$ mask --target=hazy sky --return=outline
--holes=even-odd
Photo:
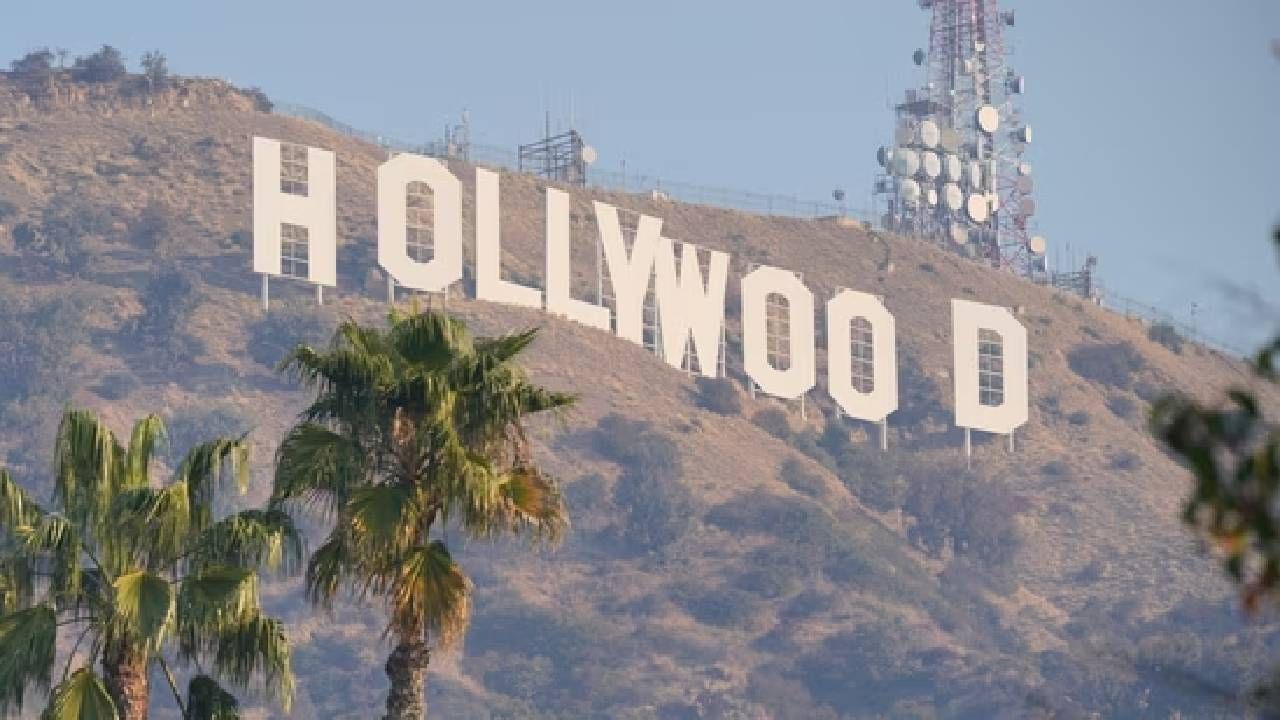
[[[928,15],[912,0],[563,2],[332,2],[77,2],[7,6],[0,28],[0,57],[7,59],[44,44],[81,53],[105,42],[121,47],[133,66],[147,48],[165,52],[175,73],[219,76],[264,88],[273,99],[310,105],[356,126],[410,140],[434,138],[464,107],[471,109],[474,141],[510,147],[537,138],[546,109],[567,120],[572,96],[578,127],[600,151],[601,168],[637,170],[675,180],[826,199],[835,187],[846,188],[854,205],[863,205],[875,170],[874,150],[890,138],[892,119],[886,102],[921,80],[910,54],[926,43]],[[1280,37],[1280,0],[1044,0],[1003,4],[1018,10],[1013,66],[1029,79],[1023,105],[1037,141],[1029,157],[1036,167],[1040,231],[1058,248],[1098,254],[1106,287],[1188,319],[1194,301],[1201,328],[1239,345],[1254,345],[1275,328],[1277,313],[1258,309],[1258,301],[1280,308],[1280,275],[1267,238],[1280,212],[1280,65],[1270,53],[1271,38]]]

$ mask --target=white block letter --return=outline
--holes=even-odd
[[[501,279],[500,210],[500,187],[498,174],[478,167],[476,173],[476,299],[538,309],[542,308],[542,293],[538,290]]]
[[[571,268],[570,199],[568,194],[549,186],[546,190],[546,259],[547,263],[546,280],[546,311],[566,317],[581,324],[608,331],[610,327],[608,308],[581,301],[572,297],[571,288],[572,281]]]
[[[304,229],[299,232],[305,237],[309,282],[334,287],[336,283],[336,177],[334,152],[306,147],[306,165],[302,176],[290,176],[291,192],[285,192],[282,186],[282,147],[280,141],[259,137],[253,137],[253,186],[254,272],[270,275],[281,275],[282,226],[289,225]],[[304,188],[306,195],[294,194]]]
[[[802,395],[814,386],[816,380],[814,334],[814,299],[812,294],[800,279],[790,272],[767,266],[761,266],[746,276],[742,282],[744,349],[744,364],[747,374],[765,393],[784,399],[793,399]],[[767,309],[768,297],[774,294],[781,296],[787,300],[788,313],[790,366],[785,370],[772,367],[768,355]]]
[[[410,289],[439,293],[462,278],[462,210],[460,181],[437,159],[410,154],[400,154],[382,164],[377,172],[378,232],[378,263],[401,285]],[[433,255],[430,261],[422,262],[410,256],[407,241],[407,194],[411,183],[422,183],[431,190],[433,207],[431,227]]]
[[[898,407],[895,321],[877,296],[845,289],[829,301],[827,306],[828,338],[829,392],[847,416],[872,422],[882,421]],[[853,322],[863,319],[870,327],[870,335],[858,338],[861,355],[855,359],[853,352]],[[859,363],[859,374],[864,382],[864,388],[855,387],[853,380],[854,361]]]
[[[1028,421],[1028,363],[1026,331],[1008,308],[952,299],[956,419],[957,426],[1007,435]],[[987,334],[991,342],[980,343],[980,334]],[[980,344],[987,346],[980,359]]]
[[[706,377],[717,378],[721,330],[724,319],[729,256],[724,252],[711,251],[707,277],[704,284],[696,245],[681,242],[681,260],[678,276],[674,254],[674,241],[663,236],[659,241],[655,257],[656,293],[660,321],[663,356],[673,367],[682,368],[686,348],[692,335],[700,373]]]
[[[628,256],[616,207],[596,201],[594,205],[600,240],[603,247],[617,314],[617,336],[643,345],[643,306],[649,287],[653,269],[654,255],[662,225],[662,219],[641,215],[633,245]]]

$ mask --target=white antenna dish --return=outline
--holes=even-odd
[[[947,155],[943,162],[943,167],[945,178],[951,182],[960,182],[963,178],[963,164],[957,155]]]
[[[999,111],[994,107],[989,105],[985,105],[977,111],[977,116],[976,120],[978,128],[990,135],[994,134],[998,131],[1000,122]]]
[[[942,170],[941,161],[939,157],[935,152],[927,151],[921,154],[921,164],[924,175],[930,179],[937,179],[941,174]]]
[[[952,241],[958,245],[966,245],[969,240],[969,232],[966,227],[959,223],[952,223],[949,228],[949,233]]]
[[[927,205],[931,207],[935,207],[938,205],[939,199],[938,193],[936,189],[930,186],[925,192],[925,197]]]
[[[1018,169],[1018,174],[1025,176],[1031,176],[1033,169],[1031,163],[1024,162],[1019,164]]]
[[[921,123],[919,135],[921,144],[927,148],[932,149],[937,147],[941,138],[941,131],[938,125],[935,121],[926,119]]]
[[[954,183],[948,183],[943,186],[942,199],[946,207],[953,212],[958,212],[963,209],[964,203],[964,194],[960,187]]]
[[[983,224],[989,219],[989,203],[987,197],[981,194],[971,194],[968,199],[966,208],[969,216],[972,221],[977,224]]]
[[[584,146],[581,152],[581,157],[584,163],[589,164],[587,165],[594,164],[598,159],[598,154],[595,148],[588,145],[589,146]]]
[[[915,180],[909,179],[903,179],[899,185],[899,194],[902,201],[909,207],[914,207],[919,204],[921,197],[921,187]]]
[[[916,174],[920,168],[920,158],[918,153],[912,150],[904,148],[900,148],[895,151],[893,156],[895,169],[899,175],[906,177],[910,177]]]
[[[1047,241],[1044,237],[1038,236],[1034,236],[1028,240],[1027,246],[1029,251],[1035,255],[1040,256],[1044,256],[1047,251]]]

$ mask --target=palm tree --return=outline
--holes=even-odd
[[[68,409],[60,423],[55,448],[55,488],[49,508],[36,503],[6,472],[0,469],[0,713],[22,709],[25,690],[36,689],[48,693],[45,718],[141,719],[147,716],[150,691],[148,677],[153,664],[162,670],[185,719],[236,718],[236,700],[201,669],[241,687],[257,678],[287,706],[293,687],[288,644],[280,622],[261,613],[258,595],[259,569],[289,569],[302,563],[301,538],[283,512],[248,510],[215,521],[213,507],[216,491],[233,480],[246,487],[248,445],[243,438],[217,440],[191,448],[166,485],[151,481],[153,452],[166,436],[162,422],[154,414],[136,422],[126,448],[95,415]],[[166,657],[199,670],[189,684],[185,704]],[[54,685],[58,634],[66,633],[72,649]]]
[[[307,563],[306,588],[313,603],[328,607],[343,586],[359,597],[376,596],[385,603],[395,647],[384,666],[390,681],[385,717],[389,720],[426,718],[426,673],[432,649],[447,647],[461,636],[469,620],[469,582],[440,535],[451,521],[472,537],[489,538],[506,532],[554,542],[567,522],[557,483],[537,468],[522,422],[526,416],[569,406],[574,398],[532,385],[513,361],[534,339],[536,330],[492,339],[474,339],[462,322],[439,312],[409,313],[391,313],[386,330],[347,321],[340,325],[328,351],[299,345],[280,365],[317,394],[278,450],[273,505],[291,501],[328,514],[335,526]]]

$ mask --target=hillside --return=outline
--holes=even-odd
[[[539,426],[542,460],[566,485],[575,527],[562,548],[529,556],[523,547],[472,545],[462,554],[478,590],[473,626],[463,649],[433,658],[430,703],[441,718],[633,718],[1054,717],[1239,714],[1219,694],[1236,692],[1265,670],[1270,626],[1241,624],[1218,568],[1200,554],[1177,518],[1187,479],[1144,432],[1147,404],[1168,386],[1206,393],[1247,379],[1242,364],[1190,343],[1177,352],[1149,340],[1145,326],[1073,297],[986,269],[926,244],[829,222],[773,218],[574,188],[574,264],[582,290],[594,286],[592,199],[663,218],[665,235],[733,253],[732,285],[752,261],[798,270],[820,299],[843,286],[881,294],[898,321],[902,408],[890,421],[890,452],[880,453],[866,427],[836,418],[815,391],[807,413],[740,392],[741,411],[723,415],[705,409],[695,383],[638,346],[548,316],[451,296],[447,305],[485,334],[541,326],[529,362],[536,381],[583,397],[564,425]],[[43,493],[56,413],[66,401],[100,410],[120,427],[144,411],[161,410],[180,444],[218,433],[253,429],[256,502],[266,494],[275,444],[306,398],[271,369],[293,340],[321,341],[339,316],[375,321],[386,311],[385,281],[375,259],[374,171],[387,152],[310,123],[258,111],[252,98],[216,80],[185,80],[160,95],[133,95],[69,85],[37,101],[0,78],[0,445],[7,465]],[[257,135],[330,149],[338,156],[339,287],[317,308],[310,287],[276,280],[270,314],[263,314],[250,258],[251,137]],[[1030,333],[1032,417],[1011,454],[1001,439],[981,438],[966,471],[959,432],[950,427],[950,298],[1013,306]],[[280,580],[268,592],[290,622],[300,686],[294,717],[372,717],[382,703],[384,644],[378,612],[347,605],[330,617],[306,609],[294,580]],[[542,276],[542,192],[533,178],[502,173],[502,240],[508,274],[532,283]],[[473,238],[472,169],[453,164],[465,186],[464,237]]]

